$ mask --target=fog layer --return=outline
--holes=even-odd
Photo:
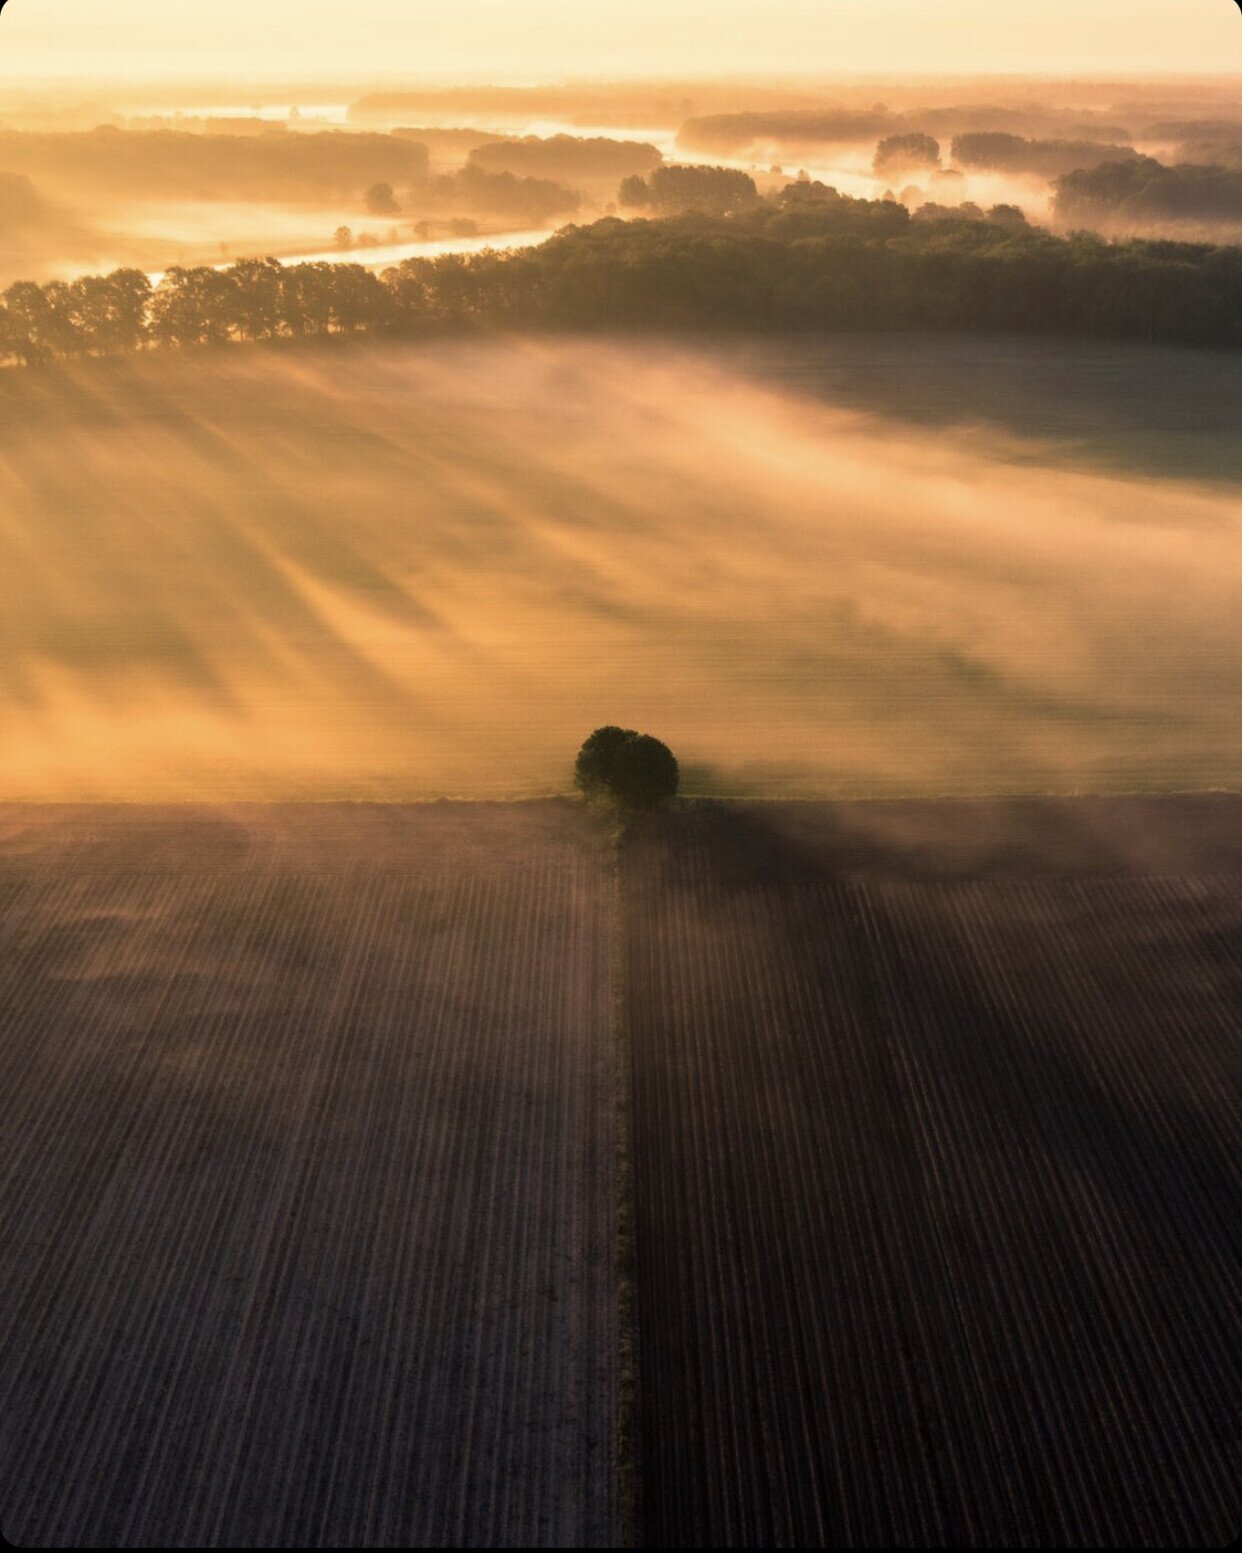
[[[26,375],[0,385],[0,569],[0,690],[6,799],[500,796],[564,789],[582,735],[605,720],[648,729],[674,746],[690,790],[783,795],[1099,790],[1237,785],[1242,743],[1236,708],[1242,613],[1242,550],[1234,488],[1063,467],[1035,445],[979,430],[934,430],[805,398],[709,354],[571,341],[284,353],[252,351]]]

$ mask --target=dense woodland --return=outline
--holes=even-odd
[[[1219,136],[1186,140],[1178,144],[1173,159],[1175,163],[1190,163],[1205,166],[1217,166],[1227,168],[1242,168],[1242,133],[1236,133],[1232,136]]]
[[[1105,162],[1121,162],[1138,158],[1138,153],[1129,146],[1089,140],[1038,140],[997,132],[971,132],[956,136],[952,141],[952,162],[963,168],[1032,175],[1053,178],[1078,169],[1095,167]]]
[[[618,192],[618,203],[624,208],[650,211],[659,215],[692,212],[725,215],[754,205],[759,198],[754,180],[744,171],[726,168],[678,164],[657,166],[645,180],[636,174],[624,179]]]
[[[0,130],[0,168],[22,173],[37,186],[61,197],[107,198],[297,201],[338,199],[381,179],[397,185],[425,178],[429,169],[427,147],[410,140],[382,134],[294,133],[266,124],[262,133],[199,134],[175,130],[123,131],[106,125],[85,133],[37,133]]]
[[[678,144],[688,149],[723,154],[743,151],[761,141],[782,140],[797,144],[853,144],[876,140],[894,128],[894,119],[883,109],[870,111],[833,109],[821,111],[752,111],[695,117],[685,120],[678,133]]]
[[[1113,162],[1069,172],[1056,183],[1055,209],[1059,219],[1096,225],[1154,223],[1210,224],[1215,223],[1242,223],[1242,167],[1189,164],[1165,165],[1151,157],[1139,157],[1123,163]]]
[[[882,177],[900,173],[918,173],[939,168],[941,153],[939,143],[934,137],[920,132],[910,132],[886,137],[878,143],[873,160],[873,169],[877,175]]]
[[[589,138],[559,134],[543,138],[533,136],[495,140],[469,151],[469,163],[486,171],[566,181],[593,182],[600,180],[615,182],[624,176],[646,173],[660,164],[662,157],[656,146],[642,142],[595,137]]]
[[[941,137],[972,133],[1003,133],[1017,138],[1024,135],[1070,137],[1091,142],[1129,142],[1128,129],[1098,114],[1028,104],[1020,107],[978,104],[918,107],[896,113],[879,103],[870,108],[782,109],[725,113],[688,118],[679,129],[679,143],[687,149],[718,154],[739,154],[765,147],[808,148],[818,146],[862,144],[902,134],[921,134]]]
[[[855,200],[805,182],[729,216],[694,214],[651,220],[608,220],[566,229],[537,248],[407,260],[380,276],[352,263],[282,264],[254,259],[223,268],[173,268],[155,288],[134,269],[68,283],[15,283],[2,296],[0,347],[7,360],[25,363],[141,349],[361,332],[410,333],[448,327],[811,330],[869,329],[1005,330],[1203,344],[1242,344],[1242,248],[1153,240],[1112,243],[1081,232],[1064,239],[1025,225],[1012,209],[1000,206],[989,217],[967,218],[949,210],[917,220],[896,202]]]
[[[471,161],[457,171],[436,175],[401,192],[407,208],[412,206],[424,214],[491,216],[536,225],[557,216],[566,217],[579,209],[581,197],[576,190],[549,178],[518,176],[508,171],[491,171]]]

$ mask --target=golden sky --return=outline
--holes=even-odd
[[[7,0],[0,18],[0,74],[6,78],[156,76],[266,80],[385,76],[535,81],[572,75],[597,77],[944,72],[997,73],[1231,72],[1242,68],[1242,14],[1234,0],[348,0],[214,0],[210,7],[187,0]]]

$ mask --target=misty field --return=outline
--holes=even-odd
[[[1238,1447],[1242,1175],[1237,1154],[1242,993],[1242,804],[1209,798],[992,803],[711,806],[655,822],[624,851],[628,1024],[632,1046],[644,1525],[651,1546],[1224,1546],[1242,1523]]]
[[[1186,406],[1235,402],[1241,369],[1228,356],[1096,347],[1057,369],[1050,345],[883,339],[714,348],[567,339],[445,342],[318,351],[231,351],[0,375],[0,568],[0,708],[6,725],[3,798],[26,800],[319,799],[534,796],[562,790],[582,734],[604,720],[650,729],[673,745],[690,791],[772,797],[1234,787],[1242,762],[1236,671],[1242,642],[1242,569],[1233,427]]]
[[[0,1185],[0,1527],[17,1546],[203,1546],[616,1545],[617,1363],[613,1206],[613,1059],[608,964],[609,880],[593,833],[567,805],[387,808],[0,811],[0,1090],[5,1102]]]

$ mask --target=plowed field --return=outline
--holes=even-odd
[[[1242,1392],[1242,1169],[1242,901],[1236,800],[1164,802],[722,807],[665,819],[627,849],[625,879],[636,1186],[644,1496],[648,1541],[657,1546],[1221,1545],[1242,1525],[1237,1423]]]
[[[591,829],[567,804],[387,809],[0,811],[0,1097],[0,1527],[19,1546],[221,1546],[610,1545],[615,1542],[616,1309],[613,1270],[613,1069],[608,982],[608,879]]]

